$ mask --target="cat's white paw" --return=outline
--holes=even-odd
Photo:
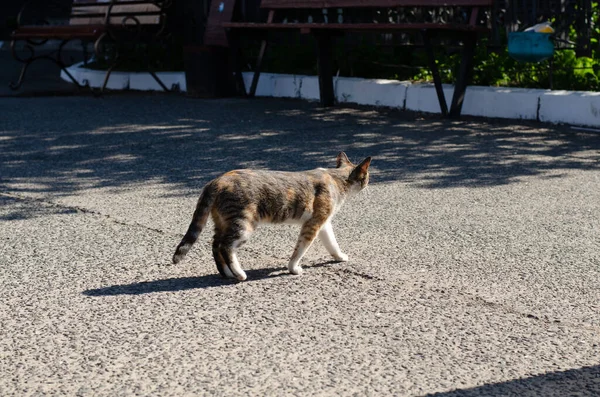
[[[236,278],[230,269],[228,265],[224,265],[223,268],[224,273],[227,278],[231,279]]]
[[[349,259],[347,254],[343,253],[340,253],[336,255],[333,255],[334,259],[337,261],[343,262],[347,262]]]
[[[299,266],[294,266],[296,267],[289,268],[290,273],[296,275],[301,275],[303,273],[303,269]]]

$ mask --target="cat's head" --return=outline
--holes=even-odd
[[[349,174],[348,181],[352,187],[358,190],[362,190],[368,185],[369,181],[369,168],[371,161],[371,157],[365,158],[360,164],[356,165],[352,163],[344,152],[340,152],[337,157],[336,162],[336,168],[346,168],[349,170]]]

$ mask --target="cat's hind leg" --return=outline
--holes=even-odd
[[[213,257],[219,273],[222,277],[227,278],[235,278],[229,267],[226,263],[221,253],[221,235],[215,234],[212,247]]]
[[[317,235],[327,250],[333,257],[335,260],[344,262],[348,261],[348,256],[340,250],[339,246],[336,239],[331,222],[329,219],[323,226]]]
[[[227,277],[234,278],[240,281],[243,281],[247,279],[247,275],[241,267],[238,260],[237,256],[234,250],[230,248],[222,247],[221,250],[221,254],[228,267],[233,274]]]
[[[229,268],[233,274],[234,278],[236,278],[240,281],[246,280],[247,276],[243,269],[242,269],[236,254],[237,249],[248,240],[254,228],[254,227],[249,221],[239,221],[231,226],[224,235],[219,251],[225,263]]]

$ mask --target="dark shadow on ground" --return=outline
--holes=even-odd
[[[150,281],[140,282],[130,284],[118,285],[83,291],[82,294],[95,297],[102,296],[131,295],[136,295],[161,292],[173,292],[191,289],[201,289],[226,286],[239,283],[238,281],[224,278],[215,272],[215,274],[195,277],[184,277]],[[285,267],[279,267],[275,268],[270,268],[246,270],[247,278],[243,283],[263,280],[278,277],[294,276],[289,273]],[[303,267],[306,269],[324,267],[341,263],[336,261],[327,261]]]
[[[564,397],[568,396],[595,397],[600,396],[600,366],[592,366],[569,370],[551,373],[499,383],[490,384],[474,388],[441,393],[428,394],[427,397],[472,397],[495,396],[543,397]]]
[[[237,283],[237,281],[223,278],[217,274],[194,277],[183,277],[134,283],[87,290],[83,292],[84,295],[97,297],[102,296],[129,295],[137,295],[150,293],[167,292],[173,292],[191,289],[201,289],[231,285]],[[271,272],[282,269],[262,269],[260,270],[251,270],[247,271],[248,278],[245,282],[257,281],[268,278],[281,276],[285,274],[277,274],[271,275]]]
[[[570,170],[597,170],[600,166],[600,138],[598,134],[536,123],[475,119],[452,121],[405,112],[345,106],[327,109],[303,101],[264,99],[249,100],[243,99],[202,100],[174,95],[131,95],[105,98],[0,98],[3,123],[0,132],[0,192],[48,194],[52,196],[75,195],[88,188],[126,189],[139,184],[168,184],[174,195],[196,194],[207,181],[223,172],[234,168],[251,167],[286,170],[300,170],[333,166],[337,152],[344,149],[354,162],[373,155],[372,183],[402,181],[425,188],[482,187],[517,183],[524,177],[559,178]]]

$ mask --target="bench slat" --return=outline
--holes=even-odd
[[[62,25],[56,26],[43,25],[39,26],[26,26],[18,28],[11,34],[11,38],[15,40],[24,39],[50,39],[48,38],[67,40],[75,37],[80,38],[84,38],[95,39],[101,36],[101,35],[107,28],[103,25]]]
[[[418,23],[402,23],[394,24],[388,23],[382,24],[360,23],[353,24],[347,23],[340,24],[336,23],[325,24],[324,23],[234,23],[223,23],[222,26],[226,28],[243,29],[270,30],[288,30],[299,29],[307,33],[312,30],[333,31],[337,30],[346,31],[382,31],[405,30],[443,30],[462,31],[485,32],[490,30],[483,26],[475,26],[463,24]]]
[[[261,8],[272,9],[310,9],[333,8],[377,8],[400,7],[409,7],[413,6],[418,7],[466,6],[481,7],[491,6],[494,0],[261,0]]]
[[[161,12],[160,8],[155,5],[146,3],[147,4],[119,4],[114,6],[111,11],[111,23],[120,24],[124,15],[131,15],[137,17],[140,23],[145,25],[160,24]],[[95,24],[99,24],[104,23],[105,16],[109,5],[101,4],[73,7],[71,15],[70,24],[76,25]],[[134,23],[132,20],[130,23]]]
[[[161,4],[166,3],[167,0],[158,1],[146,0],[117,0],[115,3],[116,6],[124,4],[131,5],[142,4],[146,4],[146,5],[151,3],[155,5],[160,8]],[[92,5],[103,5],[108,6],[111,0],[73,0],[72,8],[74,9],[78,7]]]

